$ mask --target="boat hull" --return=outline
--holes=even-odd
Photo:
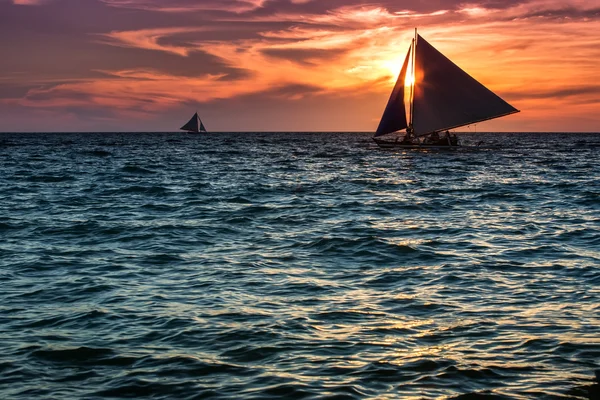
[[[392,141],[373,138],[374,142],[381,148],[390,149],[456,149],[462,147],[458,144],[442,144],[438,143],[434,144],[416,143],[408,143],[400,141]]]

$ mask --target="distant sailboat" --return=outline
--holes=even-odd
[[[189,122],[188,122],[182,127],[180,129],[188,132],[189,133],[205,133],[207,132],[197,112],[196,112]]]
[[[455,134],[451,135],[448,130],[520,112],[474,79],[442,54],[418,34],[415,28],[415,37],[412,41],[403,65],[373,139],[381,147],[421,148],[426,147],[455,147],[460,145]],[[394,141],[379,139],[380,136],[406,129],[406,133],[401,141],[399,137]],[[410,95],[405,97],[405,84],[410,63],[411,67],[409,76],[410,88]]]

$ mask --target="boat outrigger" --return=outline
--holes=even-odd
[[[180,129],[188,132],[189,133],[207,133],[207,132],[197,112],[196,112],[192,118],[182,127]]]
[[[415,28],[415,34],[396,82],[373,139],[380,148],[454,148],[460,146],[460,142],[456,134],[451,134],[449,130],[520,112],[469,75],[441,53],[419,35]],[[393,140],[380,139],[381,136],[406,129],[403,137],[398,136]]]

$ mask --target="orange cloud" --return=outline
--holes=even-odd
[[[31,88],[23,98],[9,100],[14,104],[32,108],[101,107],[129,115],[142,113],[155,114],[188,102],[208,102],[266,93],[292,101],[306,97],[327,95],[341,99],[372,93],[381,103],[381,107],[370,107],[359,129],[371,130],[383,107],[417,24],[422,35],[463,69],[521,110],[521,114],[487,125],[504,129],[514,123],[532,130],[555,130],[567,125],[570,115],[586,126],[600,125],[600,118],[594,110],[600,108],[600,89],[595,85],[600,53],[599,18],[590,18],[597,12],[599,1],[536,1],[519,3],[501,10],[487,7],[479,3],[463,3],[460,7],[424,12],[393,10],[377,5],[343,6],[321,13],[295,14],[289,10],[243,15],[219,14],[218,21],[206,25],[117,30],[100,35],[103,44],[123,48],[145,50],[167,55],[185,63],[196,54],[207,54],[226,67],[244,70],[245,74],[232,78],[225,71],[195,76],[182,76],[167,70],[146,65],[130,68],[103,68],[99,79],[81,79],[50,85],[40,80],[41,87]],[[171,13],[181,12],[185,6],[158,1],[104,0],[115,7],[138,7]],[[266,1],[227,2],[221,9],[255,11],[266,6]],[[253,34],[232,38],[219,36],[229,28],[232,20]],[[219,9],[218,2],[206,2],[193,6]],[[357,102],[354,106],[355,113],[365,113],[365,106]],[[299,0],[297,4],[310,4]]]

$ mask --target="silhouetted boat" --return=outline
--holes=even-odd
[[[447,58],[419,35],[415,28],[415,37],[412,42],[376,132],[373,139],[381,148],[450,148],[461,146],[456,134],[451,134],[448,130],[520,112],[473,78]],[[397,136],[395,140],[378,139],[381,136],[406,129],[403,137]],[[405,97],[405,86],[409,87],[410,94]],[[411,85],[406,85],[407,77]]]
[[[180,129],[188,132],[189,133],[205,133],[207,132],[197,112],[196,112],[189,122],[188,122],[182,127]]]

